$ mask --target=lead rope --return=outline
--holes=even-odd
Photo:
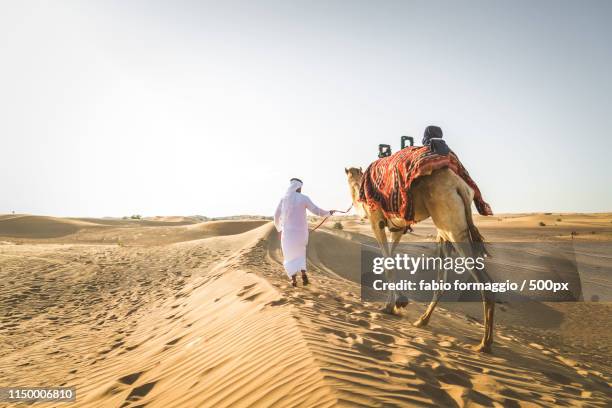
[[[331,216],[331,214],[327,216],[318,224],[318,225],[311,230],[312,231],[314,232],[316,230]],[[347,209],[346,211],[334,210],[333,211],[338,213],[342,213],[345,214],[349,212],[353,206],[353,204],[351,204]]]

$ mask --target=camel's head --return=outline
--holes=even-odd
[[[363,176],[363,172],[361,168],[349,167],[351,168],[345,168],[345,172],[347,176],[348,183],[352,201],[355,209],[358,214],[362,219],[367,218],[367,214],[362,203],[358,201],[359,197],[359,193],[361,182]]]
[[[356,184],[358,188],[360,183],[363,175],[363,172],[361,167],[357,168],[353,167],[348,167],[350,168],[345,168],[345,172],[347,176],[349,184],[351,186]]]

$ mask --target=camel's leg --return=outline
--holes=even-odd
[[[389,256],[393,256],[398,245],[403,235],[403,231],[392,231],[391,234],[391,247],[390,251]],[[396,293],[395,305],[399,308],[405,308],[408,304],[408,299],[405,295],[401,293]]]
[[[385,229],[386,224],[380,211],[376,211],[369,216],[372,230],[379,246],[384,257],[390,257],[389,247]],[[395,291],[389,291],[388,296],[384,310],[386,313],[393,314],[397,314],[398,312],[396,305],[397,296]],[[394,272],[390,271],[385,268],[385,272],[384,272],[387,282],[394,282]]]
[[[369,218],[371,224],[371,228],[374,234],[374,236],[382,252],[383,256],[388,257],[390,256],[389,247],[385,229],[385,222],[383,217],[378,212],[374,212],[376,213],[371,214]]]
[[[475,350],[479,351],[488,352],[492,352],[491,348],[493,343],[494,314],[495,306],[495,300],[493,296],[489,296],[489,298],[485,299],[484,306],[485,333],[482,344],[476,347]],[[491,292],[488,293],[492,295]]]
[[[483,337],[479,345],[475,346],[473,349],[480,352],[492,352],[491,347],[493,343],[493,330],[494,320],[495,298],[494,293],[489,291],[481,291],[481,293],[483,304],[483,309],[484,331]],[[471,274],[477,282],[492,282],[486,271],[486,269],[478,270],[474,269],[470,271]]]
[[[483,310],[484,330],[483,337],[479,345],[475,346],[473,349],[480,352],[491,352],[491,348],[493,341],[493,324],[495,301],[495,296],[493,292],[489,291],[481,291],[481,295],[483,303]],[[478,243],[472,243],[468,244],[454,242],[453,244],[458,253],[463,257],[472,257],[483,256],[482,247],[477,247]],[[481,269],[472,268],[468,270],[470,274],[476,282],[485,283],[492,281],[485,268]]]
[[[423,327],[427,325],[434,310],[444,291],[441,289],[434,291],[432,299],[426,310],[420,318],[412,324],[416,327]],[[437,251],[437,256],[443,258],[451,255],[446,249],[447,243],[439,239]],[[447,278],[447,270],[443,268],[441,269],[437,269],[437,280],[439,281],[446,282]]]
[[[425,209],[426,213],[430,215],[438,232],[438,242],[440,243],[438,249],[438,256],[442,256],[447,257],[451,255],[451,249],[447,243],[462,242],[469,242],[470,238],[469,231],[465,214],[464,203],[461,196],[458,193],[455,185],[441,180],[441,182],[431,179],[426,179],[426,182],[419,185],[419,193],[422,198],[422,205]],[[423,315],[412,324],[419,327],[427,324],[442,294],[435,290],[432,300]],[[446,274],[443,279],[446,281]]]
[[[403,235],[403,231],[395,231],[391,232],[391,243],[390,256],[394,256],[393,255]]]
[[[483,247],[478,247],[479,243],[472,242],[468,220],[466,214],[471,210],[467,208],[461,192],[451,183],[447,185],[443,182],[433,182],[426,185],[429,194],[424,203],[438,231],[439,237],[452,243],[459,256],[466,257],[483,256]],[[482,340],[475,350],[487,352],[491,350],[493,338],[494,294],[487,291],[482,293],[484,312],[484,332]],[[491,281],[485,270],[473,269],[469,271],[477,282]]]

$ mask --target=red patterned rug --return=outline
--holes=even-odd
[[[452,170],[468,184],[474,191],[474,203],[480,215],[493,215],[491,208],[483,199],[479,189],[457,157],[452,151],[447,155],[440,155],[431,152],[428,146],[420,147],[407,147],[390,156],[379,159],[372,163],[366,170],[363,176],[360,191],[360,201],[365,202],[371,206],[380,207],[387,218],[396,217],[402,218],[410,223],[414,223],[414,207],[410,189],[412,184],[417,178],[431,174],[435,170],[447,167]]]

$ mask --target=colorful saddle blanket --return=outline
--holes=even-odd
[[[387,218],[397,217],[402,218],[410,223],[414,223],[414,207],[411,192],[411,184],[419,177],[429,175],[434,171],[446,167],[452,170],[468,184],[474,191],[474,203],[480,215],[493,215],[491,208],[483,199],[479,189],[453,151],[446,155],[440,155],[432,152],[428,146],[421,147],[407,147],[390,156],[376,160],[366,169],[361,182],[359,200],[366,203],[372,207],[380,207]]]

